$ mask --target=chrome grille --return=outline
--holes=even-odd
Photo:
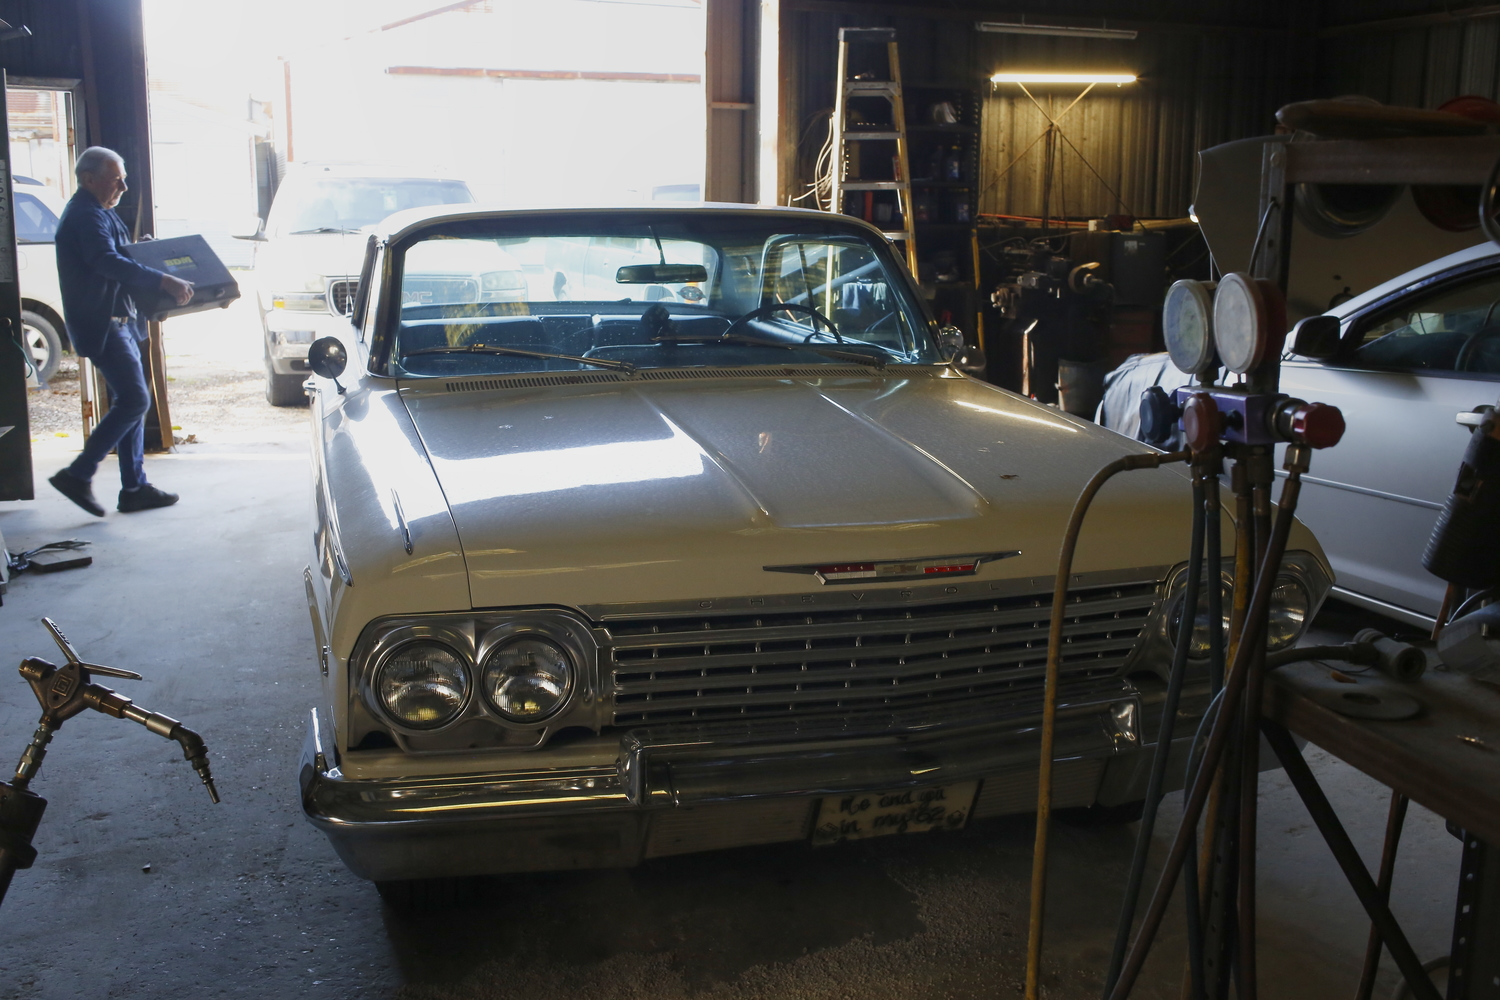
[[[970,700],[978,696],[1012,696],[1033,701],[1043,684],[1051,604],[1051,592],[919,606],[876,607],[807,613],[723,614],[689,618],[629,618],[609,622],[614,725],[734,718],[781,718]],[[1061,681],[1070,685],[1114,676],[1130,654],[1156,603],[1157,583],[1153,580],[1070,591]]]
[[[345,279],[331,282],[328,291],[328,300],[331,311],[336,315],[352,316],[357,289],[358,281]]]

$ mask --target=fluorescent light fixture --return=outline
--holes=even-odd
[[[1134,40],[1139,33],[1132,29],[1113,29],[1101,27],[1066,26],[1003,22],[976,22],[976,29],[982,32],[993,33],[1098,38],[1120,40]]]
[[[989,77],[993,83],[1043,84],[1114,84],[1118,85],[1136,82],[1137,78],[1134,74],[1088,73],[1000,72]]]

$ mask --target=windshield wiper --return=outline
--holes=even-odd
[[[358,229],[353,229],[328,226],[290,232],[288,235],[332,234],[356,234],[361,231]]]
[[[500,345],[492,345],[477,343],[458,347],[437,347],[420,349],[403,354],[402,359],[422,355],[464,353],[476,353],[570,361],[630,373],[635,372],[636,366],[628,362],[601,358],[591,358],[560,353],[536,351]]]
[[[791,344],[768,340],[742,334],[726,334],[718,336],[705,336],[670,334],[653,337],[653,342],[670,343],[718,343],[769,347],[790,350],[804,350],[828,357],[852,361],[879,369],[886,367],[889,358],[885,355],[875,356],[836,348],[805,344]]]

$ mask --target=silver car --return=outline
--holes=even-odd
[[[1341,325],[1338,346],[1326,358],[1314,359],[1286,351],[1281,366],[1281,392],[1334,405],[1341,409],[1348,429],[1338,446],[1319,452],[1312,474],[1304,476],[1298,515],[1321,541],[1337,576],[1332,595],[1414,625],[1431,627],[1447,585],[1421,567],[1421,556],[1438,514],[1452,489],[1468,437],[1455,416],[1495,404],[1500,393],[1500,251],[1487,243],[1440,258],[1384,283],[1329,310]],[[1169,390],[1191,381],[1162,354],[1135,357],[1110,375],[1098,418],[1101,424],[1133,437],[1138,435],[1137,409],[1141,390],[1155,383]]]
[[[376,227],[343,341],[313,344],[314,518],[306,583],[321,682],[300,770],[303,809],[357,875],[379,882],[388,899],[410,900],[415,879],[630,864],[652,857],[785,840],[827,844],[866,836],[947,829],[1035,807],[1038,722],[1055,562],[1072,501],[1097,468],[1141,447],[1079,419],[966,376],[884,235],[857,219],[795,209],[696,206],[507,212],[468,206],[402,212]],[[1055,804],[1125,814],[1143,795],[1186,556],[1191,490],[1181,468],[1123,476],[1100,495],[1084,533],[1067,610]],[[1296,528],[1272,625],[1275,644],[1293,643],[1329,588],[1329,570],[1311,534]],[[488,301],[429,278],[423,262],[438,251],[483,257],[486,245],[521,263],[527,284]],[[1207,704],[1206,666],[1195,673],[1181,711],[1195,718]]]

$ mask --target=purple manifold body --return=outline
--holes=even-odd
[[[1284,394],[1251,393],[1244,390],[1214,386],[1186,385],[1175,390],[1172,401],[1180,408],[1184,408],[1191,397],[1198,393],[1205,393],[1212,397],[1222,416],[1225,440],[1250,445],[1274,444],[1282,440],[1276,436],[1272,416],[1275,407],[1289,397]]]

